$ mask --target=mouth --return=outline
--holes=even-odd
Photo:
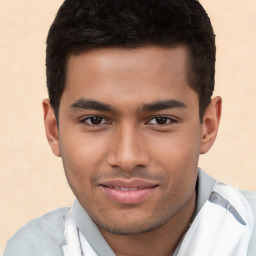
[[[120,180],[111,180],[113,181],[108,181],[101,184],[100,185],[104,193],[107,197],[115,202],[122,204],[137,204],[142,202],[149,198],[151,196],[152,196],[156,189],[159,185],[147,181],[137,180],[128,181]]]
[[[115,186],[113,187],[105,186],[105,187],[118,190],[123,191],[133,191],[145,189],[146,188],[138,187],[133,188],[119,187]]]

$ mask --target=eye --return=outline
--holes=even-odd
[[[105,119],[103,117],[97,116],[89,116],[91,117],[87,117],[83,119],[79,122],[84,123],[85,123],[85,124],[93,126],[97,126],[105,124],[109,124],[109,122]]]
[[[161,116],[157,116],[159,117],[155,117],[151,119],[147,122],[147,124],[160,125],[165,125],[172,124],[178,121],[174,119],[169,117]]]

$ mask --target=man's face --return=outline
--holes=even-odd
[[[66,86],[60,101],[59,118],[59,147],[68,181],[74,193],[81,204],[97,224],[108,231],[120,234],[135,234],[158,228],[183,208],[190,202],[195,189],[197,174],[197,169],[201,140],[201,126],[199,118],[199,107],[198,96],[195,91],[190,88],[187,78],[187,51],[184,47],[168,48],[151,47],[132,49],[111,48],[91,51],[69,57]]]

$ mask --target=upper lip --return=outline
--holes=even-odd
[[[159,185],[156,183],[144,180],[136,179],[129,180],[119,179],[112,179],[114,180],[110,180],[102,182],[99,185],[107,187],[112,187],[129,188],[151,188]]]

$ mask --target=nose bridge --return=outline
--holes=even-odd
[[[116,132],[115,139],[111,148],[112,148],[109,158],[109,164],[113,166],[117,166],[123,170],[130,171],[139,166],[146,166],[148,161],[147,153],[146,152],[142,145],[143,143],[143,139],[138,127],[130,122],[126,122],[119,126]]]

